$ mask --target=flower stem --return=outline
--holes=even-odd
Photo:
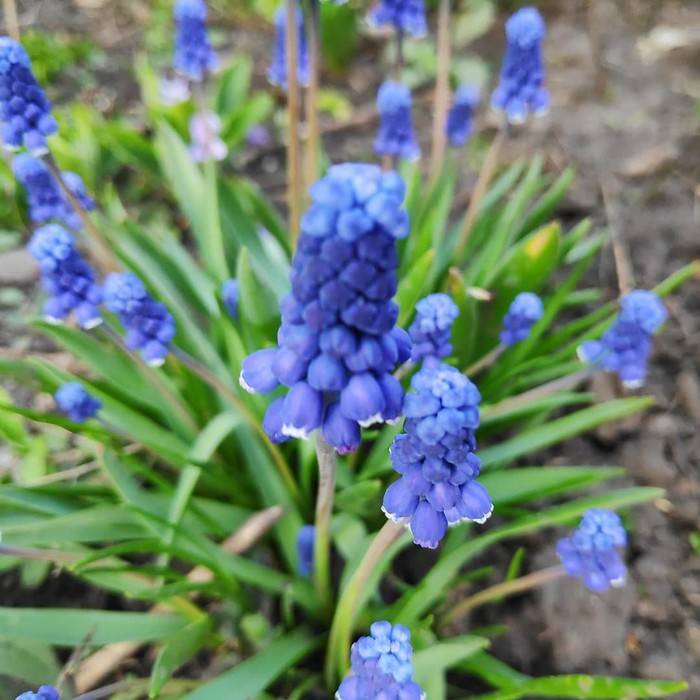
[[[298,38],[297,0],[286,0],[286,53],[287,75],[287,98],[288,120],[287,147],[288,191],[289,224],[292,247],[294,247],[299,233],[302,180],[301,175],[301,159],[299,137],[300,105],[300,94],[297,69],[298,59]]]
[[[438,49],[436,87],[435,91],[432,140],[432,149],[430,169],[431,181],[435,181],[439,175],[444,160],[446,145],[446,134],[445,130],[450,92],[449,79],[451,46],[450,37],[450,0],[440,0],[437,25],[437,51]]]
[[[7,33],[13,40],[19,42],[20,40],[20,31],[16,4],[16,0],[3,0],[3,5],[5,20],[5,25]]]
[[[480,371],[489,367],[495,362],[505,349],[506,346],[501,343],[497,344],[491,351],[474,363],[465,369],[463,372],[466,376],[472,376],[476,374]]]
[[[336,453],[334,448],[329,444],[318,429],[316,437],[316,449],[319,471],[319,476],[315,515],[314,564],[314,582],[321,605],[321,609],[330,614],[332,610],[332,597],[330,567],[330,530],[335,488],[336,464]]]
[[[565,575],[565,571],[561,564],[508,581],[496,584],[462,600],[449,610],[442,619],[441,625],[453,623],[463,617],[476,608],[486,603],[535,588],[557,579]]]
[[[481,169],[471,197],[461,230],[454,251],[454,256],[458,257],[464,253],[474,226],[480,205],[486,193],[499,161],[501,149],[507,138],[509,131],[508,122],[504,119],[501,124],[488,152]]]
[[[333,687],[336,680],[336,669],[346,669],[348,664],[353,627],[361,595],[365,593],[368,579],[382,558],[405,531],[405,518],[397,522],[388,520],[377,534],[343,592],[337,605],[330,632],[325,671],[327,687]]]
[[[309,23],[310,27],[309,38],[310,77],[306,97],[307,147],[305,155],[306,159],[306,183],[307,189],[316,181],[318,173],[319,155],[320,146],[319,141],[318,110],[319,81],[321,60],[320,41],[320,29],[319,0],[309,0]]]

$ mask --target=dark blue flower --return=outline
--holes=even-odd
[[[401,205],[405,194],[402,180],[395,172],[383,173],[379,167],[363,164],[332,165],[326,176],[311,187],[312,204],[302,219],[301,232],[290,275],[292,291],[280,304],[282,322],[278,334],[278,347],[256,351],[244,361],[239,381],[247,391],[267,393],[281,384],[290,388],[283,401],[271,405],[263,427],[275,442],[287,437],[304,437],[320,426],[327,441],[342,453],[354,450],[360,443],[360,428],[377,422],[394,421],[400,416],[404,390],[392,375],[397,364],[406,360],[410,346],[405,332],[395,326],[399,308],[391,299],[396,290],[396,239],[407,235],[408,217]]]
[[[446,134],[451,145],[458,147],[464,145],[472,131],[473,113],[479,102],[479,94],[478,90],[475,86],[468,84],[462,84],[455,92],[452,106],[448,114],[446,124]]]
[[[371,12],[368,18],[371,24],[378,26],[390,25],[403,32],[418,37],[423,37],[427,32],[427,25],[424,0],[379,0],[378,4]]]
[[[55,323],[61,322],[74,311],[76,320],[83,329],[93,328],[101,323],[102,319],[98,307],[102,302],[102,291],[96,282],[94,272],[78,251],[74,237],[58,224],[48,224],[37,229],[30,240],[27,250],[39,264],[43,289],[50,295],[43,308],[44,314],[49,321]]]
[[[428,548],[436,548],[444,536],[448,526],[467,520],[483,523],[491,514],[493,507],[486,489],[475,480],[480,470],[480,460],[474,453],[476,446],[474,431],[478,426],[480,395],[475,385],[454,367],[429,364],[413,376],[411,384],[414,391],[406,395],[403,407],[405,417],[404,434],[396,436],[390,450],[390,457],[394,468],[402,477],[390,485],[385,494],[382,510],[393,520],[410,519],[410,527],[415,543]]]
[[[267,75],[270,82],[286,91],[287,87],[286,33],[286,7],[284,1],[278,8],[274,16],[275,34],[272,58]],[[309,82],[310,74],[309,56],[304,29],[304,19],[301,7],[297,6],[298,39],[297,78],[300,85],[307,86]]]
[[[45,685],[40,687],[36,692],[31,691],[27,691],[18,696],[15,700],[59,700],[59,693],[54,687]]]
[[[451,338],[451,331],[452,325],[459,314],[459,309],[452,299],[447,294],[437,293],[421,299],[416,305],[416,316],[408,330],[412,343],[412,354],[411,359],[416,362],[428,357],[440,358],[448,356],[452,353]]]
[[[530,292],[522,292],[516,296],[503,319],[503,327],[499,337],[501,342],[508,346],[519,342],[527,338],[533,325],[542,318],[544,311],[543,303],[539,296]]]
[[[412,680],[413,670],[411,662],[413,651],[410,641],[410,631],[403,625],[382,621],[371,624],[370,635],[359,638],[351,647],[351,674],[343,680],[335,695],[336,700],[424,700],[425,696],[418,684]]]
[[[170,345],[175,333],[175,321],[165,305],[153,299],[139,278],[134,273],[111,273],[105,278],[104,291],[105,304],[110,311],[117,314],[126,331],[125,344],[129,349],[141,351],[144,359],[149,365],[156,366],[162,365],[170,350]]]
[[[666,318],[667,312],[657,295],[647,290],[634,290],[621,300],[621,309],[617,319],[610,328],[605,331],[599,340],[587,340],[578,349],[578,355],[582,361],[600,365],[604,370],[617,373],[624,386],[631,388],[640,388],[646,379],[648,361],[652,347],[652,335]]]
[[[316,530],[314,525],[307,524],[302,526],[299,530],[297,536],[298,573],[302,576],[309,576],[313,570],[314,555],[315,535]]]
[[[218,58],[211,46],[207,30],[207,6],[204,0],[177,0],[174,7],[174,18],[176,23],[174,65],[176,71],[193,81],[201,81],[207,72],[213,72],[218,66]]]
[[[58,132],[58,125],[51,113],[51,104],[38,84],[31,70],[31,62],[24,48],[17,42],[7,37],[0,37],[0,119],[3,123],[0,133],[5,147],[14,151],[23,145],[31,152],[36,154],[45,153],[48,149],[46,137]]]
[[[13,172],[20,183],[25,187],[29,209],[29,218],[36,223],[45,223],[54,219],[76,230],[82,228],[82,221],[80,217],[67,200],[50,171],[43,161],[28,154],[20,153],[14,159],[12,165]],[[87,194],[82,178],[77,174],[65,171],[62,175],[65,184],[85,211],[94,210],[95,203]]]
[[[491,104],[494,109],[504,112],[508,121],[512,123],[524,122],[529,112],[540,113],[546,112],[549,105],[549,93],[543,86],[545,75],[541,44],[545,34],[545,23],[539,12],[533,7],[524,7],[515,12],[506,23],[507,46],[500,74],[500,83],[492,95]]]
[[[412,123],[411,108],[412,104],[410,90],[405,85],[392,80],[382,83],[377,96],[377,105],[380,121],[377,136],[374,142],[374,150],[379,155],[386,155],[407,160],[416,160],[420,155],[420,148],[416,140]]]
[[[227,280],[222,284],[221,293],[226,308],[231,318],[235,321],[237,321],[239,317],[239,303],[240,297],[239,284],[237,280],[232,278],[232,279]]]
[[[619,516],[613,511],[596,508],[586,510],[578,527],[571,536],[560,540],[557,544],[557,553],[569,575],[580,577],[589,589],[598,593],[603,592],[611,586],[617,587],[624,585],[627,571],[618,551],[626,545],[627,537]]]
[[[74,422],[83,422],[94,416],[98,412],[102,406],[102,402],[98,399],[90,395],[80,382],[69,382],[62,385],[56,392],[54,396],[56,403],[61,411],[67,415]]]

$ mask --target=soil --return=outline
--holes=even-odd
[[[579,175],[560,212],[564,218],[589,216],[602,226],[613,225],[633,274],[634,286],[649,288],[700,254],[700,101],[700,2],[663,0],[593,0],[546,3],[549,30],[545,49],[553,104],[549,117],[515,133],[506,151],[509,158],[535,146],[544,151],[552,171],[574,164]],[[688,680],[691,689],[673,697],[690,700],[700,697],[700,558],[688,539],[700,526],[700,281],[693,279],[668,300],[670,318],[658,336],[645,393],[655,396],[656,406],[644,416],[571,441],[544,458],[556,463],[622,465],[628,472],[621,484],[649,484],[666,488],[665,499],[633,510],[627,586],[602,596],[590,595],[583,586],[569,580],[550,583],[538,593],[515,598],[470,622],[505,622],[510,631],[493,641],[493,652],[523,672],[537,674],[580,672]],[[110,75],[122,74],[128,64],[137,33],[125,31],[121,44],[107,27],[123,27],[131,4],[81,0],[72,5],[52,0],[24,8],[22,16],[52,30],[89,32],[91,27],[101,27],[92,37],[109,37],[110,49],[124,60],[111,64]],[[365,124],[326,136],[333,158],[371,158],[372,105],[374,90],[382,78],[376,61],[360,59],[345,84],[356,109],[354,119]],[[249,162],[251,172],[261,177],[273,196],[282,185],[281,151],[273,148]],[[232,44],[256,57],[256,78],[262,82],[269,36],[255,29],[235,35]],[[612,250],[606,248],[587,284],[601,286],[609,299],[618,295],[618,278]],[[33,283],[33,267],[21,268],[16,257],[0,256],[0,282],[25,289]],[[533,570],[555,563],[552,544],[559,532],[528,540],[528,551],[539,551],[526,567]],[[478,52],[498,59],[503,43],[500,27],[479,41]],[[597,378],[592,389],[607,396],[620,390],[604,378]],[[481,116],[478,129],[487,134],[493,125],[488,116]],[[6,327],[2,337],[16,343],[16,333]],[[497,560],[507,561],[512,549],[497,551]],[[105,75],[105,89],[122,96]],[[133,86],[124,86],[123,98],[133,93]],[[601,183],[607,194],[607,209],[601,195]]]

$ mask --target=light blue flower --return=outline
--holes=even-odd
[[[478,90],[475,86],[468,84],[462,84],[455,92],[452,106],[448,113],[446,124],[446,132],[449,142],[452,146],[459,147],[464,145],[472,131],[473,121],[473,113],[479,102],[479,94]]]
[[[530,292],[522,292],[516,296],[503,319],[503,326],[500,336],[501,343],[508,346],[525,340],[528,336],[533,325],[542,318],[544,311],[543,303],[539,296]]]
[[[89,394],[82,384],[78,382],[69,382],[62,385],[56,392],[54,396],[56,403],[60,410],[68,416],[72,421],[81,423],[92,417],[99,411],[102,406],[102,402]]]
[[[268,69],[268,81],[286,91],[287,87],[286,31],[286,7],[284,1],[276,11],[274,19],[275,33],[271,63]],[[298,42],[297,71],[297,79],[300,85],[307,86],[310,78],[310,68],[309,57],[304,28],[304,19],[301,7],[297,6]]]
[[[452,326],[459,313],[458,307],[448,295],[440,293],[436,293],[419,300],[416,305],[416,316],[408,330],[413,346],[411,359],[415,362],[425,358],[441,358],[449,356],[452,352],[451,337]]]
[[[175,71],[195,82],[202,81],[207,73],[215,70],[218,66],[219,60],[212,48],[210,43],[206,24],[207,20],[207,6],[204,0],[177,0],[174,7],[175,31],[175,44],[174,65]]]
[[[412,103],[410,91],[406,86],[396,81],[390,80],[385,82],[380,86],[377,97],[377,106],[380,121],[377,136],[374,142],[375,153],[400,158],[404,160],[416,160],[420,155],[420,148],[417,142],[412,124],[411,107]]]

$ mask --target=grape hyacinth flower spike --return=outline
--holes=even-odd
[[[516,296],[503,319],[503,326],[499,338],[504,345],[509,346],[525,340],[528,336],[533,325],[542,318],[544,311],[543,303],[539,296],[530,292],[522,292]]]
[[[546,113],[549,105],[549,93],[543,86],[545,75],[541,44],[545,34],[545,22],[535,7],[523,7],[514,13],[508,20],[505,28],[507,43],[498,86],[492,95],[491,104],[495,110],[503,112],[509,123],[524,123],[530,111],[536,114]]]
[[[51,113],[51,104],[38,84],[32,72],[30,59],[22,45],[8,37],[0,37],[0,119],[2,126],[0,133],[5,149],[16,150],[24,145],[29,152],[40,155],[48,151],[46,137],[58,132],[58,125]]]
[[[582,361],[597,364],[605,370],[617,373],[624,386],[628,388],[640,388],[646,379],[648,361],[652,347],[652,335],[667,318],[667,312],[662,302],[654,292],[639,289],[631,292],[620,300],[621,307],[618,317],[611,327],[605,331],[599,340],[587,340],[578,349],[578,355]]]
[[[619,516],[613,511],[596,508],[586,510],[578,527],[570,537],[560,539],[557,545],[557,553],[567,573],[572,576],[580,577],[590,590],[597,593],[605,592],[610,586],[617,587],[624,585],[627,571],[618,551],[626,545],[627,537]]]
[[[447,527],[463,521],[485,522],[494,510],[488,492],[476,479],[480,470],[480,459],[474,454],[476,447],[475,430],[479,424],[479,392],[476,386],[456,368],[441,364],[425,366],[410,380],[413,391],[405,396],[403,412],[405,416],[404,433],[395,437],[390,450],[392,465],[402,477],[389,486],[384,497],[382,511],[395,522],[410,518],[409,526],[416,544],[428,548],[436,548],[446,533]]]
[[[56,392],[54,396],[58,408],[69,417],[72,421],[82,423],[92,417],[99,411],[102,406],[102,402],[89,394],[82,384],[78,382],[69,382],[62,385]]]
[[[310,576],[313,570],[314,552],[316,529],[314,525],[307,524],[302,526],[298,532],[296,541],[298,561],[298,571],[301,576]]]
[[[96,281],[94,272],[78,251],[74,237],[59,224],[48,224],[37,229],[30,240],[28,250],[30,254],[39,264],[42,288],[51,296],[44,304],[43,311],[47,320],[52,323],[60,323],[72,313],[80,326],[85,329],[94,328],[103,321],[98,307],[102,302],[103,297],[102,292]]]
[[[417,362],[421,360],[430,361],[430,358],[441,358],[449,356],[452,352],[451,337],[452,326],[459,313],[458,307],[448,295],[440,293],[434,293],[418,301],[416,305],[416,316],[408,330],[412,343],[412,361]]]
[[[222,298],[228,313],[232,320],[237,321],[239,317],[239,303],[240,297],[239,284],[237,280],[232,278],[227,280],[222,284],[221,291]]]
[[[140,350],[146,363],[152,366],[161,366],[170,351],[170,345],[175,333],[175,321],[165,305],[153,299],[139,278],[134,273],[111,273],[105,278],[104,291],[105,304],[110,311],[117,314],[126,331],[125,344],[130,350]]]
[[[176,0],[173,12],[176,26],[175,37],[174,67],[176,72],[195,82],[201,82],[207,73],[211,73],[218,67],[219,61],[218,57],[211,47],[206,24],[207,20],[207,6],[205,0]]]
[[[14,159],[12,165],[13,172],[19,182],[25,187],[29,211],[29,218],[36,223],[46,223],[52,220],[56,220],[75,230],[79,229],[83,226],[81,218],[68,201],[48,168],[42,160],[26,153],[20,153]],[[87,194],[82,178],[74,172],[63,172],[62,177],[65,184],[85,211],[92,211],[96,204]]]
[[[274,17],[275,34],[273,48],[272,60],[267,73],[268,81],[286,91],[287,87],[286,35],[286,7],[284,1],[278,8]],[[308,86],[310,78],[310,65],[308,49],[304,29],[304,18],[302,8],[297,6],[298,39],[297,78],[300,85]]]
[[[228,155],[228,148],[220,137],[221,125],[221,119],[216,113],[209,111],[197,113],[192,116],[189,123],[189,129],[192,142],[189,148],[190,154],[193,160],[198,163],[223,160]]]
[[[416,160],[420,155],[420,148],[417,142],[412,124],[411,107],[412,103],[410,91],[405,85],[396,81],[390,80],[383,83],[379,89],[377,97],[377,105],[380,121],[377,136],[374,142],[374,149],[376,154],[400,158],[404,160]]]
[[[473,113],[479,102],[479,93],[477,88],[472,85],[466,84],[462,84],[455,92],[452,106],[447,117],[446,127],[446,132],[449,143],[455,147],[461,147],[467,142],[468,138],[472,131],[473,123]]]
[[[417,37],[424,37],[427,32],[427,24],[424,0],[379,0],[378,4],[370,13],[368,20],[373,26],[382,26],[391,25],[401,32]]]
[[[391,300],[397,289],[396,271],[398,260],[395,241],[408,235],[408,214],[402,207],[406,186],[396,172],[384,172],[376,165],[352,163],[333,166],[310,190],[312,204],[302,218],[301,232],[290,275],[291,293],[280,301],[282,322],[278,334],[278,347],[259,350],[244,360],[239,383],[249,392],[266,393],[281,384],[289,388],[285,396],[272,401],[262,426],[275,443],[294,437],[304,438],[321,426],[324,438],[340,453],[352,452],[360,443],[360,427],[399,419],[404,391],[392,374],[396,366],[410,358],[410,347],[406,332],[395,326],[399,307]]]
[[[19,695],[15,700],[59,700],[59,692],[52,686],[43,685],[39,687],[37,691],[27,691]]]
[[[413,651],[410,641],[410,631],[404,626],[399,624],[393,625],[385,620],[371,624],[370,635],[359,638],[351,647],[351,674],[342,681],[335,695],[336,700],[424,700],[425,696],[420,686],[412,679],[413,669],[411,662]]]

